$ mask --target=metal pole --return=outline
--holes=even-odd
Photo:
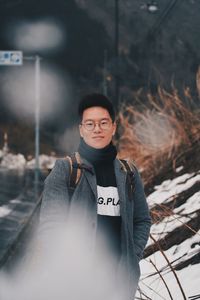
[[[40,137],[40,130],[39,132],[40,124],[40,58],[37,54],[35,57],[35,183],[36,189],[38,188],[39,176],[39,172],[40,168],[39,163],[39,155],[40,151],[39,147]],[[39,191],[37,190],[36,190],[37,192]]]
[[[116,61],[115,72],[115,93],[116,103],[116,107],[118,110],[119,98],[119,1],[117,0],[115,0],[115,57]]]

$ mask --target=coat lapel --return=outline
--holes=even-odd
[[[95,172],[93,166],[86,160],[82,158],[81,157],[81,161],[84,165],[89,167],[92,171],[92,172],[89,171],[85,169],[83,169],[83,174],[89,184],[89,186],[90,186],[93,193],[95,197],[96,200],[97,198],[97,186]],[[92,173],[93,171],[93,175]]]
[[[97,199],[97,189],[96,176],[91,174],[91,173],[85,170],[83,171],[85,178],[86,176],[86,179],[88,182],[95,196],[95,199]]]

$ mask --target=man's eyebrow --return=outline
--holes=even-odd
[[[96,120],[92,119],[85,119],[84,122],[91,121],[95,122],[94,121]],[[106,118],[99,119],[99,121],[107,120],[111,120],[110,119],[105,117]]]

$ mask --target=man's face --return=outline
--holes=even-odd
[[[85,143],[94,148],[99,149],[103,148],[108,145],[111,141],[112,137],[115,133],[116,129],[116,124],[115,122],[113,123],[109,113],[107,110],[101,107],[92,107],[84,110],[82,119],[82,123],[79,125],[79,129],[81,137],[84,139]]]

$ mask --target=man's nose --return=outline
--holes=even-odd
[[[99,123],[95,123],[94,131],[97,132],[101,131],[101,128]]]

